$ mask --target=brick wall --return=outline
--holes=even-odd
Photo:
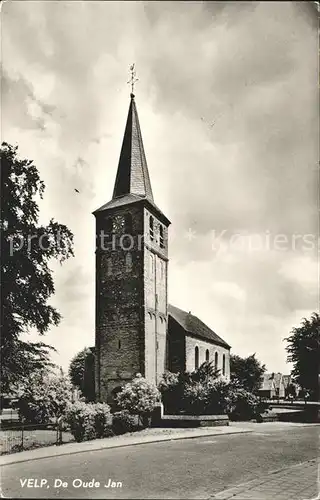
[[[209,360],[214,362],[215,358],[215,353],[218,353],[218,364],[217,368],[221,370],[221,375],[222,373],[223,354],[225,356],[225,376],[228,380],[230,377],[230,351],[222,346],[215,345],[209,342],[186,335],[186,371],[194,371],[195,367],[195,347],[198,346],[199,350],[199,366],[206,361],[206,350],[209,349]]]
[[[167,311],[167,228],[163,225],[163,239],[165,248],[160,248],[159,229],[160,223],[155,214],[151,214],[141,203],[97,214],[97,235],[102,230],[109,229],[108,219],[116,220],[118,216],[132,215],[132,239],[133,247],[129,249],[130,239],[127,243],[122,237],[122,247],[120,243],[120,233],[104,242],[104,248],[100,248],[101,238],[98,238],[98,249],[96,253],[96,381],[97,400],[112,401],[110,395],[113,390],[130,380],[139,372],[152,382],[158,382],[165,368],[166,351]],[[150,242],[149,233],[150,214],[154,222],[154,239]]]
[[[133,248],[128,251],[130,241],[121,243],[119,234],[106,242],[103,249],[98,249],[96,255],[96,364],[96,383],[97,397],[105,402],[113,389],[129,380],[138,372],[143,373],[143,323],[142,319],[143,295],[143,250],[139,246],[139,235],[143,230],[143,214],[142,207],[136,206],[129,206],[112,212],[99,214],[97,218],[97,231],[108,227],[107,218],[130,214],[132,218],[132,234]]]

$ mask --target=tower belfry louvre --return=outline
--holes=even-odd
[[[150,179],[135,100],[135,96],[131,92],[129,109],[125,128],[112,199],[94,212],[96,219],[96,326],[95,359],[96,399],[103,401],[111,401],[117,389],[133,378],[136,373],[140,373],[151,382],[158,383],[167,365],[167,339],[168,317],[167,290],[168,252],[168,227],[170,222],[154,202]]]

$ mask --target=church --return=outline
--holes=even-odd
[[[212,361],[217,369],[228,379],[230,375],[230,347],[226,342],[194,315],[168,304],[168,229],[171,222],[155,203],[142,138],[134,94],[132,92],[112,198],[93,213],[96,219],[96,323],[94,357],[95,386],[96,400],[110,402],[118,390],[138,373],[154,384],[158,384],[164,372],[194,371],[205,361]]]

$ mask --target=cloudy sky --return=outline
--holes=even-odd
[[[302,318],[318,308],[318,115],[317,70],[318,44],[315,11],[305,3],[291,2],[23,2],[13,1],[2,5],[2,140],[19,145],[20,155],[34,160],[46,185],[45,197],[41,205],[41,221],[45,223],[52,217],[68,226],[75,234],[75,257],[60,267],[53,264],[57,292],[52,302],[64,316],[60,326],[51,330],[44,340],[60,350],[54,359],[66,369],[72,356],[85,346],[94,345],[94,210],[111,198],[129,102],[128,68],[135,61],[137,72],[136,99],[155,201],[172,222],[170,229],[169,302],[199,316],[232,346],[232,352],[245,356],[255,352],[271,371],[289,372],[283,339]]]

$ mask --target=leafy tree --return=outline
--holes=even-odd
[[[320,315],[314,312],[309,319],[303,318],[300,327],[295,327],[290,331],[291,335],[285,339],[288,343],[286,350],[288,354],[287,361],[293,363],[294,367],[292,373],[294,381],[300,385],[305,391],[309,391],[311,399],[319,401],[319,386],[320,364]]]
[[[73,394],[71,385],[68,379],[63,375],[48,375],[44,372],[36,371],[30,378],[28,382],[22,389],[17,404],[19,411],[19,415],[24,418],[26,422],[42,424],[53,420],[54,421],[65,413],[68,404],[72,402]]]
[[[68,374],[73,385],[83,392],[84,386],[85,363],[87,359],[91,352],[89,348],[86,347],[74,356],[70,363]]]
[[[78,353],[71,361],[69,368],[69,376],[72,384],[80,390],[82,394],[86,399],[87,402],[94,401],[95,397],[94,374],[94,355],[91,349],[86,347]]]
[[[292,397],[294,400],[297,396],[297,390],[295,385],[291,383],[285,388],[285,396],[288,397],[292,396]]]
[[[230,379],[233,384],[237,384],[244,389],[250,392],[255,393],[260,389],[263,379],[263,375],[266,370],[266,366],[261,364],[256,358],[254,353],[253,355],[243,358],[237,355],[230,355]]]
[[[55,291],[52,275],[49,265],[50,259],[56,259],[61,263],[73,254],[73,236],[69,229],[51,219],[47,226],[39,225],[37,197],[42,199],[45,187],[39,176],[38,170],[31,160],[18,158],[18,148],[3,142],[0,150],[1,172],[1,218],[0,222],[1,238],[1,291],[2,297],[1,320],[1,390],[8,393],[23,380],[29,378],[34,371],[53,366],[50,360],[50,354],[53,348],[42,342],[29,342],[21,340],[21,335],[34,328],[42,335],[53,325],[58,325],[61,318],[57,310],[47,303]]]

